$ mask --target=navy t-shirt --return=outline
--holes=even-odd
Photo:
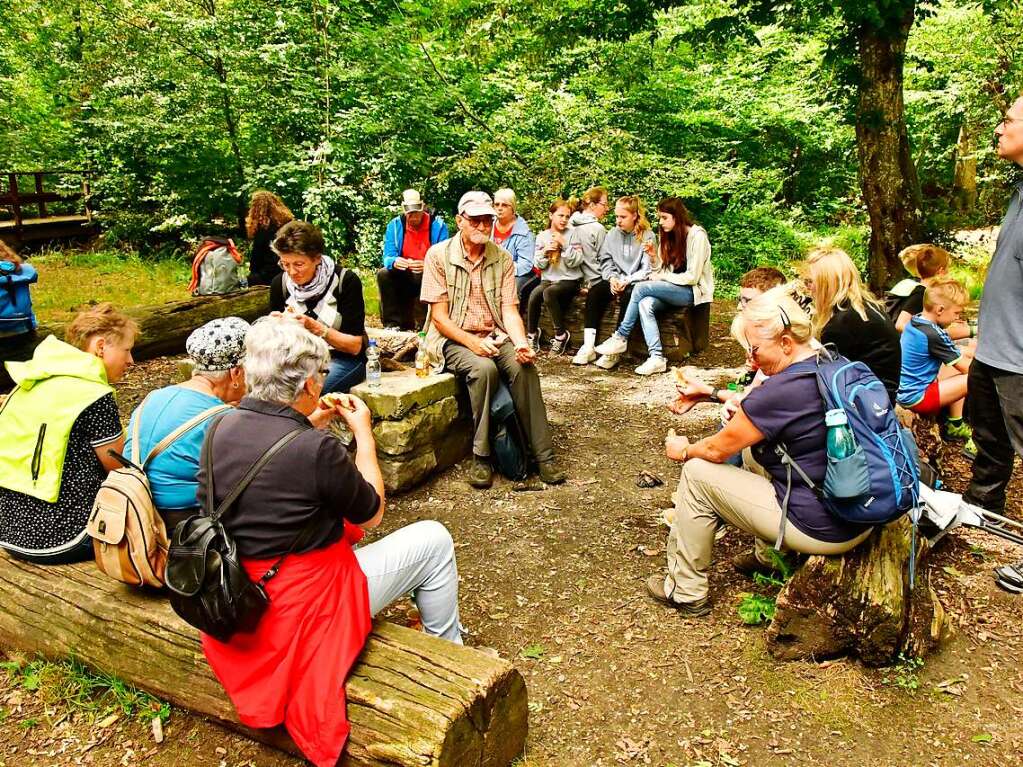
[[[764,435],[765,439],[752,448],[753,457],[770,474],[779,505],[783,503],[786,487],[786,470],[775,451],[776,444],[784,443],[787,451],[816,485],[822,486],[826,469],[826,429],[824,421],[824,407],[814,374],[817,364],[816,357],[792,365],[767,379],[742,400],[741,407],[748,418]],[[859,536],[865,528],[837,518],[825,508],[815,494],[794,471],[789,506],[789,522],[805,534],[817,540],[827,542],[844,542]]]

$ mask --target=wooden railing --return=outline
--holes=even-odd
[[[11,210],[14,233],[19,236],[27,223],[42,224],[49,220],[65,218],[77,219],[86,224],[92,224],[92,213],[89,206],[90,190],[89,179],[93,175],[91,171],[79,170],[54,170],[50,171],[9,171],[0,173],[0,178],[6,179],[6,188],[0,196],[0,207],[7,207]],[[69,193],[60,193],[46,190],[45,180],[49,177],[61,177],[76,176],[80,177],[80,191]],[[53,214],[48,206],[55,203],[74,203],[81,200],[81,205],[76,207],[76,212],[72,214]],[[34,216],[24,208],[36,206],[38,215]],[[28,185],[22,181],[32,179]],[[33,191],[22,191],[28,187]]]

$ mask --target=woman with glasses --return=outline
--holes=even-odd
[[[291,314],[309,331],[322,338],[330,348],[331,356],[329,371],[324,386],[324,393],[348,392],[351,387],[364,380],[366,356],[365,308],[361,281],[355,272],[340,266],[322,252],[325,248],[322,234],[316,226],[296,219],[280,229],[272,245],[283,273],[274,278],[270,290],[270,307],[272,311]]]
[[[750,302],[734,322],[732,331],[767,377],[761,385],[748,393],[722,431],[691,444],[686,437],[670,434],[665,441],[666,456],[683,465],[667,547],[667,576],[651,576],[646,583],[649,596],[691,618],[710,613],[708,574],[716,531],[723,521],[755,536],[756,549],[733,560],[734,567],[747,574],[772,568],[768,550],[777,540],[786,497],[788,516],[782,542],[783,549],[802,553],[829,555],[847,552],[867,538],[872,528],[846,522],[830,513],[808,485],[796,481],[787,494],[787,471],[775,449],[781,444],[815,484],[823,484],[827,460],[824,409],[816,378],[817,352],[813,347],[811,320],[785,287],[779,287]],[[726,459],[741,452],[745,468],[726,465]]]
[[[882,381],[892,403],[895,403],[901,375],[901,335],[885,311],[883,304],[863,286],[859,273],[851,259],[844,251],[831,247],[820,247],[811,252],[806,259],[804,270],[804,282],[814,304],[814,332],[823,345],[833,345],[838,353],[852,361],[861,361]]]
[[[494,192],[493,205],[497,215],[494,223],[492,235],[494,241],[512,255],[514,263],[516,286],[520,304],[520,310],[524,311],[527,306],[530,295],[540,282],[540,278],[534,269],[533,259],[535,248],[535,238],[526,220],[517,213],[517,196],[511,188],[502,188]]]

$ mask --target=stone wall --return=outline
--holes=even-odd
[[[352,388],[352,393],[364,400],[372,412],[379,462],[388,493],[402,492],[416,486],[430,476],[458,462],[471,452],[472,422],[466,391],[451,373],[432,374],[423,378],[416,377],[414,369],[383,374],[377,387],[364,382]]]

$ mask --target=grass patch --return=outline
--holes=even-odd
[[[120,308],[163,303],[188,297],[187,289],[190,278],[190,264],[178,259],[144,260],[136,254],[110,249],[87,251],[64,249],[35,256],[30,260],[39,272],[39,281],[32,289],[33,305],[40,323],[67,322],[79,311],[102,301],[110,301]]]
[[[75,711],[86,713],[96,718],[116,713],[146,723],[156,716],[166,723],[171,711],[170,705],[112,675],[90,669],[73,657],[64,661],[52,662],[41,659],[30,660],[15,657],[0,663],[0,671],[6,672],[9,682],[39,696],[47,703],[63,705]]]
[[[103,301],[109,301],[121,309],[183,300],[189,297],[187,290],[191,275],[190,261],[186,256],[168,257],[153,260],[141,258],[137,253],[113,249],[81,250],[69,249],[44,252],[31,258],[31,263],[39,271],[39,281],[32,289],[32,301],[38,319],[41,323],[68,322],[79,311]],[[367,315],[379,316],[379,296],[374,269],[355,269],[362,282]]]

